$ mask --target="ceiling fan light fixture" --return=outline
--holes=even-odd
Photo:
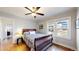
[[[39,7],[32,7],[32,9],[31,9],[27,7],[25,7],[26,9],[30,11],[31,12],[24,15],[30,15],[31,14],[35,19],[37,15],[45,16],[44,15],[43,13],[36,12],[41,8]]]
[[[32,16],[36,16],[36,13],[32,13]]]

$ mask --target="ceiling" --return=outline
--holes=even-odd
[[[43,16],[37,15],[36,19],[34,19],[32,15],[26,15],[24,14],[31,12],[29,11],[23,7],[0,7],[0,16],[5,17],[17,18],[21,19],[25,19],[30,20],[28,19],[33,20],[44,20],[53,16],[60,13],[65,12],[74,8],[70,7],[41,7],[38,11],[38,12],[46,14]]]

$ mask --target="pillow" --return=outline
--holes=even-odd
[[[31,31],[28,33],[32,34],[35,34],[35,31]]]
[[[31,33],[29,32],[24,32],[24,34],[29,35]]]

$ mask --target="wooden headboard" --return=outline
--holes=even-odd
[[[36,29],[23,29],[22,31],[22,35],[24,32],[35,31],[36,31]]]

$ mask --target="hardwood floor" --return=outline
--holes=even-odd
[[[2,48],[0,50],[3,51],[30,51],[30,48],[28,46],[27,47],[25,43],[20,43],[17,45],[18,44],[13,44],[11,40],[8,40],[8,42],[5,41],[1,44]]]
[[[71,49],[60,45],[54,43],[50,48],[49,47],[47,51],[75,51]]]
[[[24,43],[20,43],[17,45],[18,44],[14,44],[13,45],[12,40],[7,40],[9,41],[3,41],[3,42],[0,46],[3,48],[0,48],[1,51],[30,51],[30,48]],[[70,49],[56,44],[53,44],[52,46],[47,49],[47,51],[74,51]]]

